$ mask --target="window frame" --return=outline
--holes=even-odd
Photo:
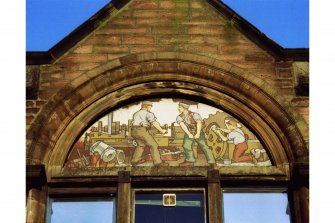
[[[286,193],[287,197],[287,203],[289,210],[289,221],[290,223],[294,223],[293,217],[292,206],[293,205],[291,199],[290,200],[291,194],[289,188],[285,187],[268,187],[264,186],[266,187],[223,187],[221,188],[222,202],[222,219],[224,223],[225,221],[224,216],[224,193],[241,193],[239,194],[248,193]]]
[[[113,219],[112,223],[116,223],[117,205],[117,194],[116,189],[113,188],[110,192],[106,192],[109,190],[105,188],[95,188],[96,191],[102,191],[99,193],[94,193],[89,191],[93,188],[88,187],[86,188],[52,188],[48,193],[46,212],[46,223],[52,223],[51,220],[51,216],[52,202],[66,202],[97,201],[104,201],[113,200],[113,208],[114,206],[113,215]],[[61,191],[63,192],[58,192]]]
[[[132,188],[131,193],[131,207],[132,205],[131,212],[131,223],[135,223],[135,201],[136,203],[135,196],[136,192],[148,192],[146,193],[155,192],[165,192],[169,193],[178,192],[187,192],[185,193],[192,192],[202,192],[202,193],[204,197],[204,218],[205,222],[203,223],[208,223],[208,215],[209,215],[207,207],[208,207],[207,203],[208,201],[207,196],[207,192],[206,188],[192,188],[194,187],[184,188],[179,187],[173,188],[167,188],[161,187],[163,188]]]

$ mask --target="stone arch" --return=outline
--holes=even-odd
[[[91,70],[72,81],[49,100],[32,125],[27,134],[28,149],[27,156],[27,164],[43,164],[51,166],[60,166],[72,144],[81,131],[88,126],[91,120],[109,110],[137,99],[162,95],[173,95],[179,97],[193,96],[205,103],[211,104],[235,114],[248,126],[254,128],[270,152],[275,164],[279,164],[302,161],[308,159],[308,150],[306,144],[308,128],[303,119],[291,108],[289,103],[264,81],[249,72],[231,64],[212,58],[192,54],[172,52],[152,52],[132,55],[119,58]]]

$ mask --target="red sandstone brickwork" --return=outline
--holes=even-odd
[[[292,64],[288,62],[277,62],[266,52],[234,28],[232,22],[221,15],[210,5],[206,1],[200,0],[134,0],[121,10],[119,14],[111,18],[75,47],[53,64],[40,66],[40,89],[37,101],[27,101],[27,126],[31,123],[43,104],[70,81],[90,70],[114,59],[135,53],[155,51],[170,51],[185,52],[207,56],[231,63],[252,72],[256,76],[265,80],[283,95],[290,98],[294,98],[294,90],[292,72]],[[302,115],[306,114],[306,110],[301,110]]]
[[[26,126],[30,126],[30,125],[37,115],[42,107],[46,102],[46,100],[27,100],[26,103]]]
[[[297,97],[292,100],[292,104],[297,111],[302,115],[307,124],[309,124],[309,99],[306,97]]]

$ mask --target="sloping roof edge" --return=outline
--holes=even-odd
[[[206,0],[223,15],[230,19],[234,22],[235,27],[250,39],[260,47],[269,52],[272,56],[278,60],[288,60],[309,61],[309,48],[284,48],[268,37],[254,26],[238,14],[228,6],[219,0]]]
[[[105,6],[90,18],[55,45],[47,51],[30,51],[26,52],[26,64],[29,65],[48,64],[52,63],[89,34],[107,18],[113,10],[119,10],[131,0],[113,0]],[[219,0],[205,0],[215,8],[223,15],[234,22],[235,27],[260,47],[268,52],[277,60],[309,61],[309,48],[283,48],[260,31],[254,26],[239,15],[233,10]]]

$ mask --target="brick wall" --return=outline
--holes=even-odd
[[[272,86],[277,89],[280,94],[285,96],[290,100],[295,98],[292,68],[292,62],[277,62],[266,52],[235,29],[232,22],[224,17],[205,1],[201,0],[133,0],[127,5],[115,16],[110,18],[93,32],[53,64],[40,66],[39,91],[36,100],[27,100],[27,123],[28,127],[40,109],[58,90],[66,85],[71,80],[96,67],[116,58],[135,53],[154,51],[170,51],[185,52],[209,56],[228,62],[250,71],[255,75],[265,80]],[[295,106],[303,109],[302,113],[308,120],[308,113],[301,103]]]
[[[44,104],[46,103],[46,100],[26,100],[26,125],[29,126],[35,118]]]

